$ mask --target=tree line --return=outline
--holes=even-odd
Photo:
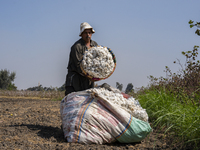
[[[9,70],[5,69],[3,70],[2,68],[0,71],[0,89],[5,90],[17,90],[17,88],[14,83],[13,83],[16,77],[16,73],[14,72],[10,72]],[[44,87],[41,85],[40,85],[33,87],[28,88],[27,90],[34,91],[53,91],[57,90],[59,91],[63,91],[65,90],[64,85],[64,83],[62,86],[58,88],[48,87]]]
[[[15,77],[16,79],[16,73],[14,72],[10,72],[10,71],[6,69],[2,70],[4,69],[0,70],[0,89],[7,90],[17,90],[17,88],[14,83],[13,84]],[[40,85],[32,87],[27,88],[27,90],[32,91],[64,91],[65,89],[65,84],[64,84],[60,87],[59,88],[49,87],[43,87],[40,83]],[[131,83],[129,83],[126,88],[125,91],[126,94],[128,94],[128,93],[133,91],[133,84]],[[123,88],[123,84],[121,84],[118,82],[116,82],[116,88],[120,90],[121,92]]]

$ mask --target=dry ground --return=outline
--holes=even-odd
[[[76,149],[84,150],[82,149],[91,150],[101,150],[105,149],[111,150],[134,149],[141,150],[162,149],[171,149],[168,141],[164,134],[155,131],[150,134],[146,139],[138,143],[125,144],[117,143],[108,144],[102,145],[96,145],[94,144],[90,145],[86,145],[75,143],[69,143],[64,139],[62,130],[61,130],[60,107],[60,101],[55,101],[40,99],[4,98],[0,98],[0,149],[3,150],[20,150],[52,150],[78,150]]]

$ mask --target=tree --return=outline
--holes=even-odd
[[[124,85],[119,83],[119,82],[116,82],[116,88],[120,90],[121,92],[122,90],[123,86]]]
[[[4,89],[5,91],[5,89],[10,90],[16,90],[17,88],[12,82],[14,81],[16,74],[15,72],[11,72],[6,69],[3,70],[3,68],[0,72],[0,89]]]
[[[126,88],[125,93],[127,94],[133,90],[133,84],[131,83],[129,83]]]
[[[59,86],[58,91],[65,91],[65,83],[60,87]]]

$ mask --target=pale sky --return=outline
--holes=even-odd
[[[116,57],[117,63],[115,72],[107,79],[102,81],[96,82],[98,84],[107,83],[115,87],[117,82],[122,83],[124,91],[128,83],[132,83],[134,88],[148,85],[149,81],[148,76],[152,75],[156,77],[165,76],[164,70],[166,66],[170,67],[173,72],[177,72],[179,67],[172,62],[178,58],[184,64],[185,58],[180,52],[185,51],[192,50],[194,45],[200,45],[200,37],[194,33],[196,28],[189,29],[188,20],[200,21],[200,0],[169,0],[165,1],[161,0],[95,0],[0,0],[0,69],[6,69],[12,72],[16,72],[16,78],[14,82],[18,90],[36,86],[40,83],[44,87],[60,87],[65,81],[65,77],[67,73],[67,67],[69,56],[71,46],[79,39],[80,25],[83,22],[88,22],[96,31],[91,38],[99,44],[111,48]]]

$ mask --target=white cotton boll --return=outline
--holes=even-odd
[[[96,57],[96,59],[99,63],[100,62],[100,58],[98,57]]]
[[[128,99],[124,98],[122,94],[117,92],[109,91],[104,88],[94,88],[87,91],[93,93],[93,92],[102,97],[111,103],[118,105],[123,109],[127,111],[129,113],[134,117],[141,120],[148,122],[148,115],[145,109],[144,109],[138,104],[134,98],[132,98]]]
[[[83,57],[83,60],[81,61],[85,60],[85,62],[88,62],[88,57]]]
[[[92,52],[93,57],[96,57],[97,55],[96,51],[94,49]]]
[[[88,53],[87,57],[91,59],[93,58],[92,54],[90,53]]]

